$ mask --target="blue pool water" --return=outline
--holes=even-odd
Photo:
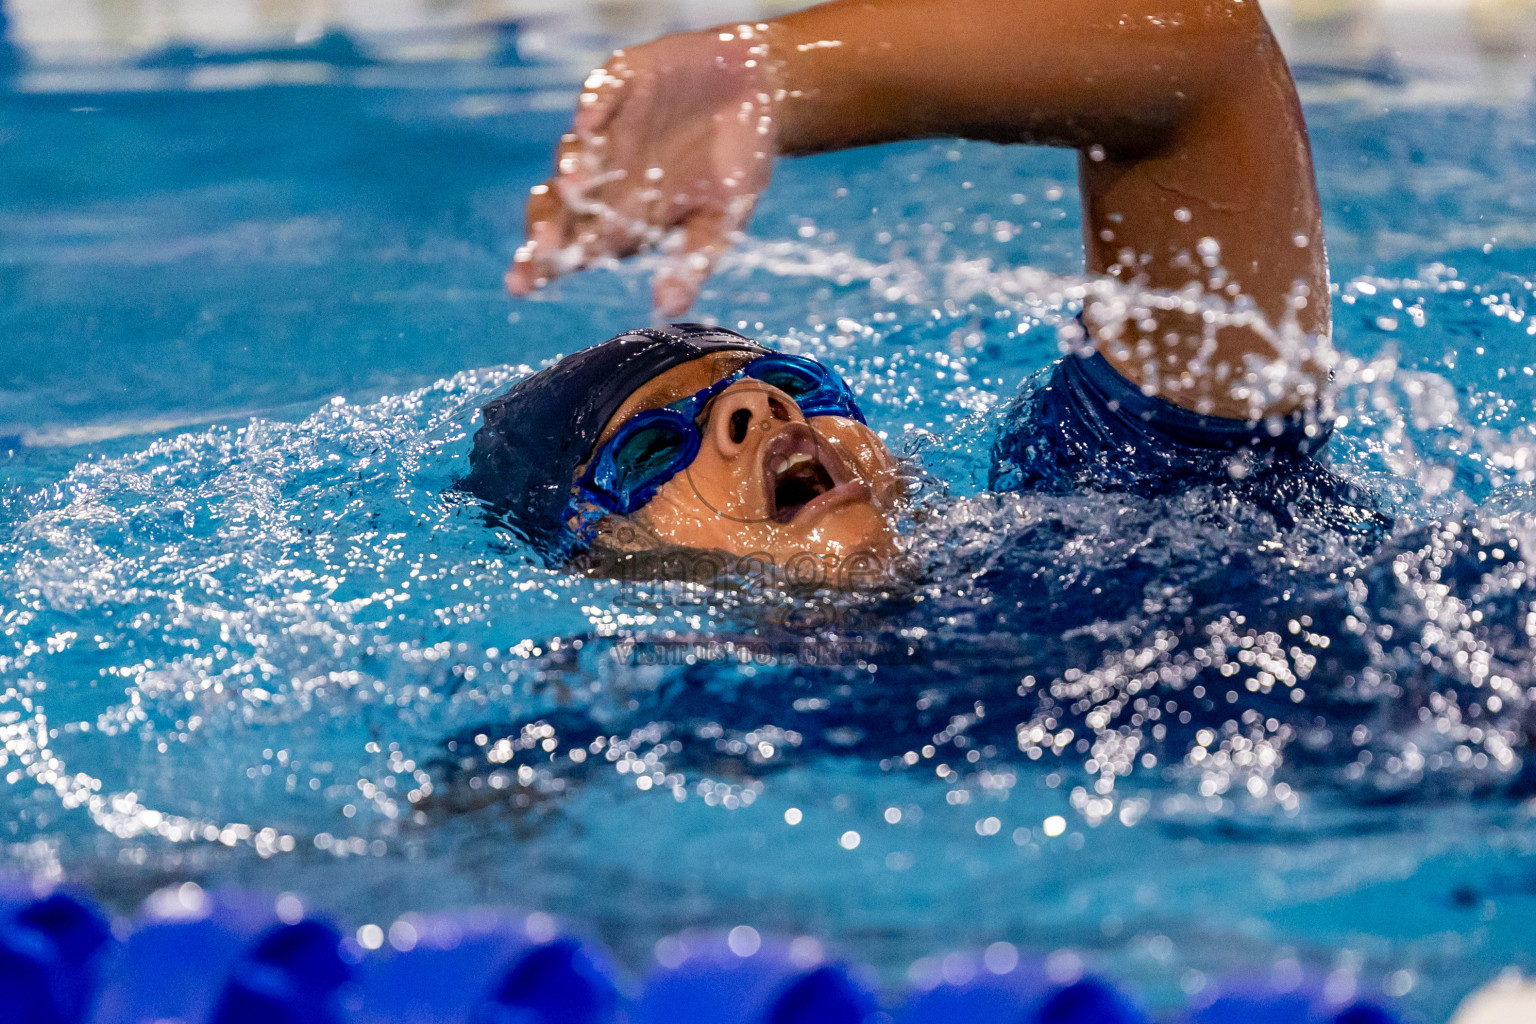
[[[638,967],[662,937],[690,926],[814,934],[898,982],[942,974],[941,955],[1004,941],[1041,953],[1068,948],[1168,1006],[1223,976],[1298,972],[1391,995],[1429,1021],[1504,966],[1536,969],[1535,603],[1536,377],[1532,377],[1536,107],[1403,100],[1388,86],[1314,97],[1309,107],[1336,291],[1339,472],[1380,497],[1385,535],[1290,527],[1206,491],[1169,498],[993,496],[983,489],[1000,402],[1054,357],[1081,282],[1075,167],[1067,154],[935,141],[783,163],[745,245],[723,265],[697,312],[837,365],[862,393],[871,423],[923,465],[909,585],[856,600],[749,579],[723,589],[548,572],[455,492],[480,404],[529,367],[648,319],[645,263],[581,276],[519,303],[499,291],[527,187],[543,177],[575,83],[545,68],[483,80],[470,69],[425,81],[381,71],[322,87],[0,94],[0,835],[7,871],[73,880],[122,910],[171,880],[304,895],[352,927],[491,902],[566,915]]]

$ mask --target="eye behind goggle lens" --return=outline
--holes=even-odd
[[[754,376],[758,379],[783,392],[793,399],[797,400],[815,393],[821,387],[822,381],[808,379],[808,375],[788,369],[774,369]]]
[[[791,362],[788,357],[763,359],[763,365],[751,367],[749,375],[782,391],[797,402],[813,397],[822,392],[839,388],[837,380],[829,369],[811,360]]]
[[[612,456],[615,473],[614,486],[618,491],[627,492],[639,488],[672,469],[687,446],[687,437],[679,425],[663,422],[642,427],[628,434],[613,450]]]
[[[782,391],[795,401],[806,416],[831,415],[847,417],[864,422],[851,392],[844,381],[829,368],[813,360],[788,356],[778,356],[763,360],[763,365],[755,366],[748,371],[749,375]]]

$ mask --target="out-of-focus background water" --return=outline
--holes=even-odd
[[[728,590],[578,579],[544,569],[454,492],[480,405],[525,369],[648,318],[645,263],[581,275],[523,302],[500,292],[528,187],[543,177],[585,71],[612,47],[669,30],[787,10],[764,3],[183,3],[5,0],[0,92],[0,853],[6,870],[81,884],[122,910],[173,880],[299,894],[354,928],[414,912],[496,903],[563,914],[641,968],[660,936],[695,925],[813,934],[899,983],[943,977],[946,954],[1008,941],[1027,951],[1073,950],[1168,1006],[1235,974],[1305,975],[1392,996],[1429,1021],[1504,967],[1536,968],[1536,788],[1531,765],[1536,594],[1524,553],[1536,540],[1534,4],[1300,3],[1268,6],[1301,83],[1324,201],[1340,354],[1336,470],[1375,496],[1389,524],[1376,534],[1285,524],[1207,490],[1157,502],[1102,495],[1001,498],[983,491],[998,404],[1055,356],[1082,265],[1074,163],[1066,153],[931,141],[783,163],[744,244],[705,292],[698,314],[834,362],[861,393],[872,424],[950,485],[924,494],[914,532],[915,587],[857,601],[746,584]]]

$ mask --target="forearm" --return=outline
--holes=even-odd
[[[780,149],[787,153],[804,153],[935,135],[1088,147],[1094,144],[1125,153],[1155,148],[1191,111],[1243,73],[1266,26],[1253,3],[1188,0],[837,0],[769,22],[770,58],[778,69],[785,96],[780,113]]]

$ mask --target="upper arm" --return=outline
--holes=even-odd
[[[1171,292],[1196,284],[1208,299],[1256,309],[1267,323],[1213,328],[1203,316],[1153,308],[1121,324],[1088,317],[1101,351],[1129,378],[1190,409],[1236,416],[1253,411],[1252,396],[1233,396],[1230,380],[1243,376],[1250,359],[1296,358],[1299,367],[1294,393],[1262,397],[1263,412],[1308,403],[1326,371],[1309,359],[1312,350],[1280,352],[1273,330],[1291,318],[1304,333],[1327,334],[1328,300],[1319,208],[1305,126],[1286,64],[1254,0],[839,0],[776,22],[790,100],[784,104],[783,147],[794,153],[933,135],[1071,146],[1079,150],[1088,270],[1121,278],[1131,292]]]
[[[1329,290],[1320,206],[1304,119],[1286,63],[1262,18],[1255,11],[1256,31],[1240,37],[1241,49],[1222,63],[1210,86],[1151,147],[1080,156],[1087,269],[1120,278],[1140,289],[1170,292],[1196,285],[1215,316],[1172,309],[1156,310],[1145,324],[1092,322],[1100,351],[1125,375],[1188,409],[1247,418],[1315,404],[1327,374],[1318,349],[1330,330]],[[1254,363],[1276,368],[1268,393],[1243,392],[1242,381]],[[1262,314],[1244,326],[1244,309]]]

